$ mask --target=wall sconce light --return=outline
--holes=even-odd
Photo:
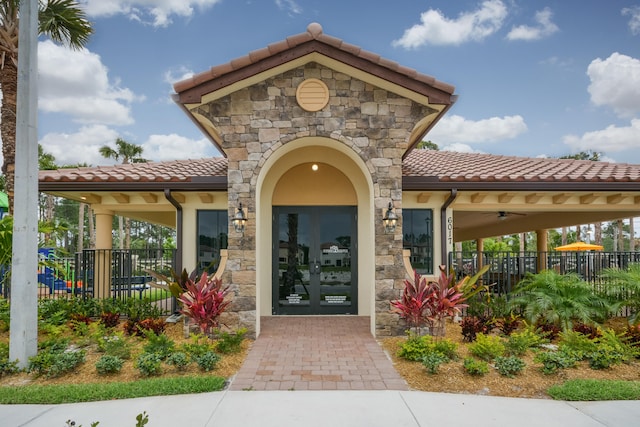
[[[242,234],[244,231],[247,220],[243,207],[241,202],[240,202],[235,215],[232,220],[233,225],[236,232]]]
[[[391,201],[389,204],[383,218],[383,222],[385,229],[386,233],[393,233],[395,230],[398,218],[393,209]]]

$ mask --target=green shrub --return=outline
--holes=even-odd
[[[438,352],[445,356],[449,360],[455,360],[458,358],[457,349],[459,344],[455,343],[448,339],[442,339],[435,342],[433,346],[433,351]]]
[[[54,347],[39,351],[37,355],[29,358],[28,371],[33,372],[39,376],[44,376],[48,378],[53,378],[58,377],[65,373],[69,372],[75,369],[79,364],[84,362],[86,353],[84,350],[78,350],[62,351]]]
[[[142,353],[137,359],[135,366],[139,371],[141,375],[146,377],[158,375],[162,374],[162,362],[161,358],[157,354],[151,353]]]
[[[202,370],[206,372],[213,370],[216,366],[220,359],[219,355],[212,351],[208,351],[204,353],[199,355],[191,355],[200,368]]]
[[[508,338],[505,344],[506,351],[509,355],[518,356],[525,354],[528,349],[537,347],[542,344],[549,341],[543,337],[531,326],[528,326],[518,332],[513,332]]]
[[[496,358],[496,357],[504,355],[505,351],[505,346],[500,337],[493,335],[487,335],[481,334],[476,337],[476,341],[468,346],[470,351],[474,356],[486,361],[490,361]]]
[[[95,365],[98,373],[102,375],[117,373],[122,369],[124,362],[121,358],[117,356],[107,355],[102,355],[98,360]]]
[[[577,359],[576,355],[566,351],[551,351],[541,352],[536,355],[534,359],[537,363],[542,363],[542,372],[546,374],[552,374],[556,372],[560,369],[564,369],[574,367],[578,359]]]
[[[583,334],[572,330],[560,333],[559,349],[569,352],[575,355],[578,360],[582,360],[589,354],[597,351],[598,347],[598,343],[594,340]]]
[[[422,364],[426,367],[428,374],[436,374],[438,371],[440,365],[445,362],[449,361],[449,358],[443,354],[437,351],[433,351],[426,354],[422,359]]]
[[[591,368],[595,370],[606,369],[610,367],[615,364],[621,363],[623,359],[623,355],[618,352],[614,349],[610,347],[606,346],[601,346],[595,351],[588,353],[585,358],[587,359]]]
[[[115,334],[101,337],[98,340],[98,347],[99,351],[103,352],[107,355],[116,356],[127,361],[131,357],[132,343],[126,338],[122,332],[116,332]]]
[[[166,364],[172,365],[179,371],[183,371],[187,367],[190,362],[189,358],[186,353],[182,352],[175,352],[168,356],[166,360]]]
[[[235,334],[231,334],[226,332],[222,332],[217,342],[216,349],[219,352],[223,354],[238,353],[241,349],[241,345],[243,341],[244,337],[247,332],[247,328],[240,328]]]
[[[9,344],[5,343],[0,343],[0,378],[4,375],[12,374],[18,372],[17,361],[9,361]]]
[[[465,358],[463,362],[463,366],[466,372],[473,376],[482,376],[488,373],[489,371],[488,363],[483,360],[479,360],[472,358]]]
[[[163,333],[158,335],[149,330],[144,332],[147,341],[143,348],[144,352],[157,354],[163,361],[174,351],[175,345],[174,341],[170,337]]]
[[[418,336],[412,335],[402,344],[398,352],[398,356],[410,361],[421,361],[426,355],[435,351],[442,354],[450,360],[455,360],[457,357],[457,344],[448,339],[444,339],[437,341],[430,335]]]
[[[433,343],[433,337],[429,335],[419,336],[410,334],[406,341],[401,345],[397,355],[402,358],[412,361],[420,361],[428,352]]]
[[[526,365],[524,361],[518,357],[512,356],[506,357],[500,356],[495,359],[495,366],[497,371],[502,375],[507,377],[512,378],[523,370]]]
[[[617,335],[614,330],[610,329],[602,330],[601,336],[596,339],[599,347],[604,346],[621,355],[621,361],[626,362],[636,357],[640,356],[640,347],[631,342],[630,338],[623,332]]]
[[[5,332],[9,330],[10,326],[10,306],[9,301],[2,297],[0,297],[0,332]]]
[[[191,342],[186,343],[182,344],[181,349],[186,353],[193,359],[195,357],[214,350],[214,346],[211,340],[207,336],[200,334],[191,334]]]
[[[63,298],[57,299],[41,299],[38,303],[38,317],[42,322],[53,325],[61,325],[69,321],[72,311],[72,306],[71,301]]]

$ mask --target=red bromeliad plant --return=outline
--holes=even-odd
[[[426,282],[426,278],[422,278],[418,272],[414,271],[414,281],[405,280],[405,286],[401,300],[390,301],[395,313],[396,311],[406,322],[409,328],[415,328],[417,333],[419,329],[427,325],[428,321],[428,317],[430,310],[430,301],[432,298],[432,291]]]
[[[428,283],[420,274],[414,271],[414,281],[405,280],[405,288],[401,299],[390,302],[393,308],[406,322],[409,328],[415,328],[417,334],[421,327],[428,326],[431,335],[444,335],[444,318],[460,314],[462,309],[468,306],[465,301],[486,287],[475,286],[478,279],[488,270],[488,266],[483,267],[477,274],[472,277],[467,276],[457,283],[453,272],[447,275],[445,266],[440,266],[441,274],[437,281]]]
[[[196,322],[204,334],[210,334],[212,329],[219,327],[219,317],[225,310],[231,301],[225,300],[225,298],[230,291],[228,287],[222,287],[222,281],[214,276],[208,277],[205,271],[197,282],[190,279],[184,283],[186,290],[177,298],[181,302],[183,307],[180,312],[192,319]]]

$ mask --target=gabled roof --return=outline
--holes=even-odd
[[[312,23],[307,28],[306,32],[291,36],[228,62],[211,68],[188,79],[175,83],[173,99],[212,142],[223,155],[225,155],[220,144],[218,130],[196,111],[199,105],[215,100],[241,89],[307,63],[315,62],[340,71],[364,81],[391,91],[434,109],[438,113],[432,114],[417,126],[411,140],[408,152],[412,149],[456,101],[457,97],[454,93],[455,87],[393,61],[383,58],[379,55],[325,34],[320,24]]]
[[[462,189],[468,188],[481,189],[562,190],[562,188],[595,190],[599,188],[611,190],[622,189],[640,191],[640,165],[588,161],[583,160],[515,157],[486,154],[475,154],[427,150],[413,150],[403,161],[403,190],[431,190],[457,188]],[[106,191],[128,189],[133,191],[158,189],[203,190],[227,190],[227,158],[215,157],[207,159],[142,163],[39,171],[40,190],[45,191],[95,189],[103,185]]]
[[[404,87],[434,98],[431,102],[448,104],[453,102],[454,86],[437,80],[433,77],[401,65],[396,62],[383,58],[379,55],[343,41],[341,39],[324,34],[321,24],[311,22],[306,32],[288,37],[284,40],[276,42],[227,63],[215,66],[190,78],[174,84],[174,89],[178,95],[177,99],[179,103],[198,102],[201,96],[265,70],[272,68],[313,52],[318,52],[366,72],[394,82]]]

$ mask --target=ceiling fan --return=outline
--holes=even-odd
[[[508,216],[526,216],[526,214],[525,213],[511,212],[503,211],[499,211],[497,217],[500,221],[507,219]]]

